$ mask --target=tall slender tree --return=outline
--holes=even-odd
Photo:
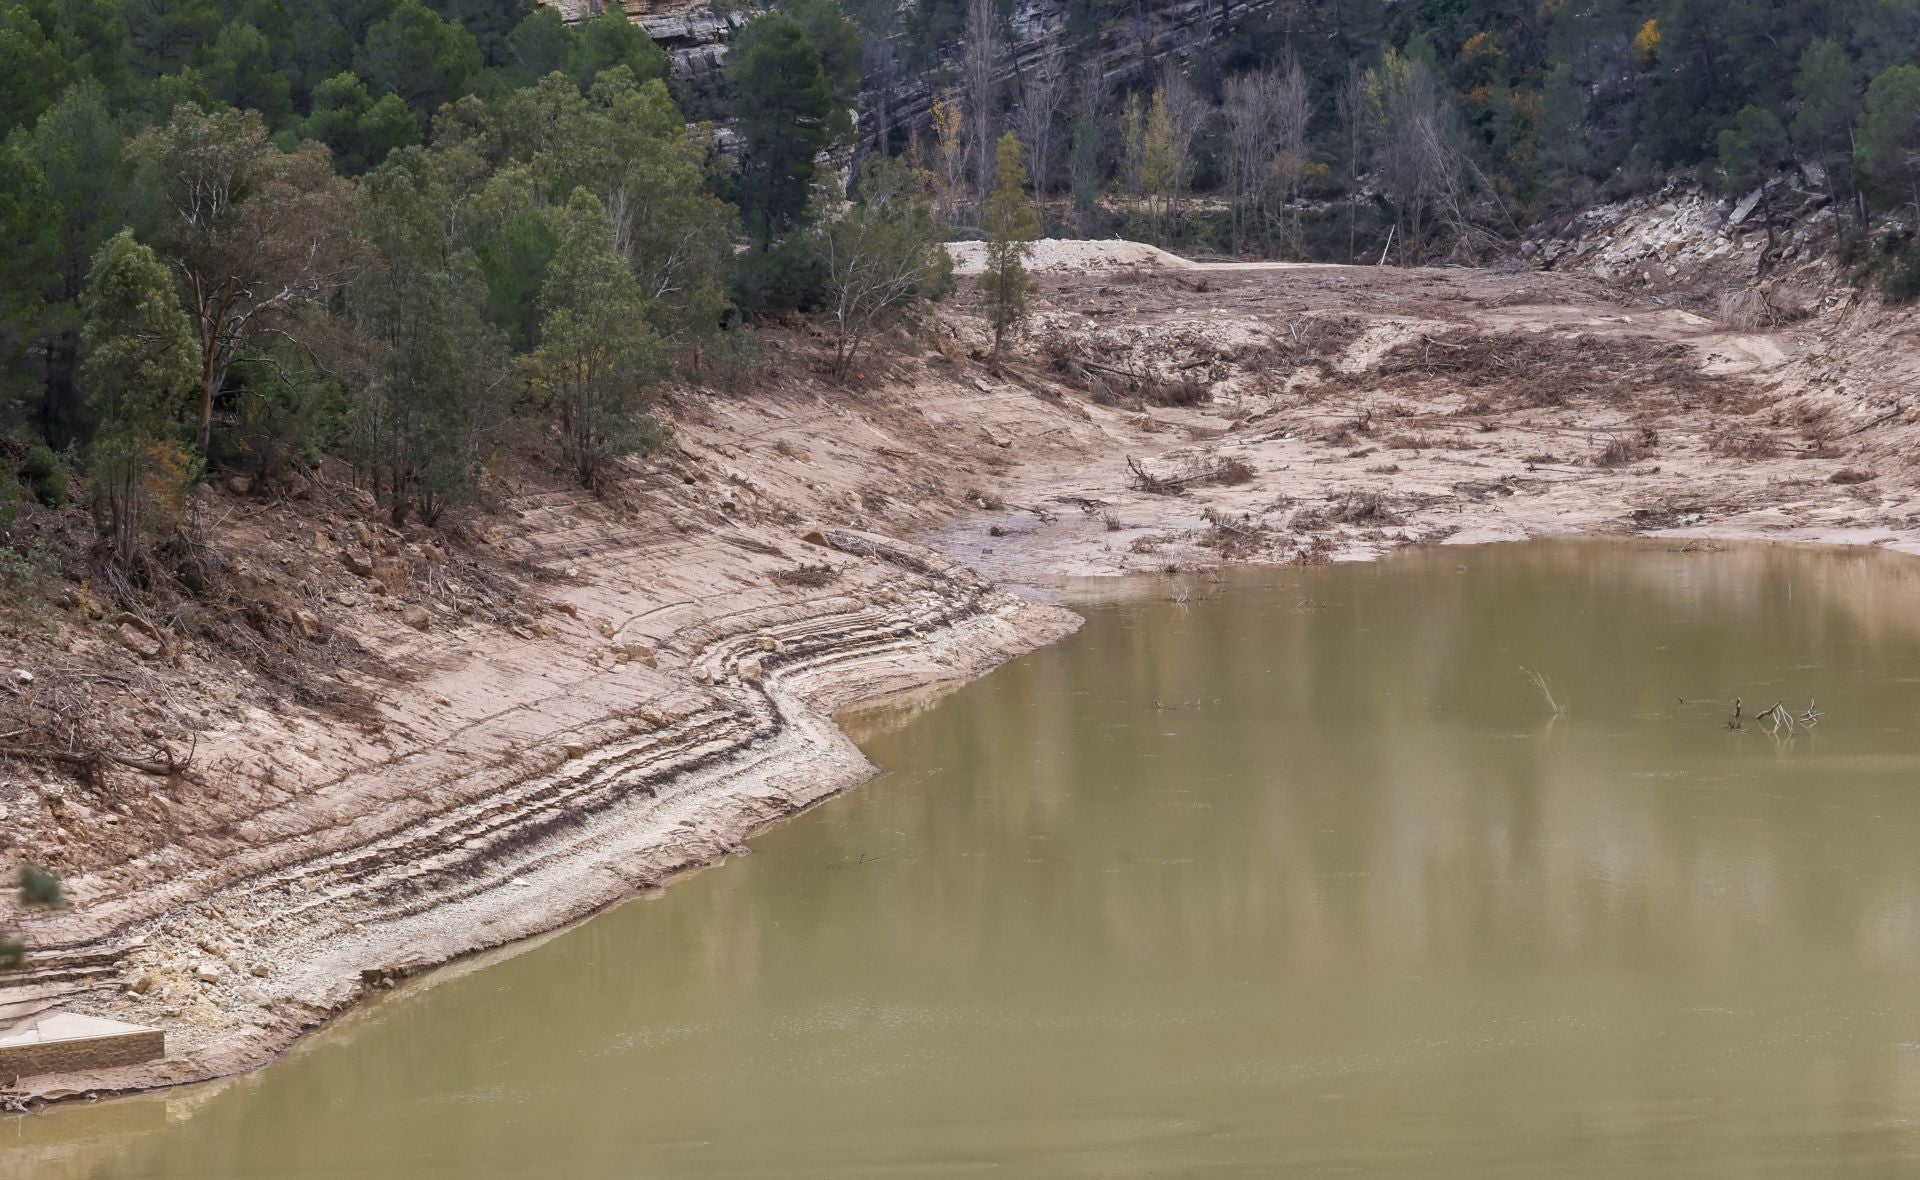
[[[166,267],[125,229],[104,246],[94,263],[82,300],[86,359],[82,372],[99,425],[92,449],[94,485],[116,563],[135,575],[149,535],[181,503],[192,467],[179,443],[184,409],[197,375],[198,350]]]
[[[728,72],[745,149],[740,171],[741,204],[749,232],[762,250],[799,222],[811,191],[816,156],[828,144],[834,98],[817,50],[799,22],[777,11],[756,18],[743,29],[728,55]]]
[[[1028,180],[1019,139],[1012,131],[1002,135],[996,150],[996,184],[986,203],[984,221],[988,235],[985,268],[980,279],[980,291],[994,334],[994,356],[1000,355],[1006,335],[1025,321],[1032,281],[1025,267],[1040,231],[1038,215],[1027,189]]]
[[[284,154],[270,142],[258,113],[226,110],[211,115],[183,105],[166,125],[143,133],[130,148],[152,200],[154,241],[179,275],[200,349],[200,391],[195,440],[203,453],[209,445],[215,409],[233,365],[243,352],[270,332],[284,330],[295,312],[330,295],[352,275],[361,258],[353,223],[359,190],[335,175],[326,147],[310,142]]]

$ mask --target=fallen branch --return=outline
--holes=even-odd
[[[162,756],[158,759],[146,759],[105,751],[77,751],[48,747],[0,746],[0,758],[16,758],[82,766],[94,766],[103,760],[144,773],[168,777],[184,772],[190,765],[197,747],[196,735],[185,758],[178,758],[170,748],[163,745],[156,747]]]
[[[1903,407],[1896,406],[1894,409],[1875,419],[1845,432],[1840,437],[1851,437],[1900,417],[1905,412]]]
[[[1132,456],[1127,456],[1126,462],[1137,486],[1142,490],[1153,494],[1172,495],[1182,494],[1189,486],[1210,481],[1218,477],[1217,470],[1212,468],[1182,476],[1156,476],[1149,472]]]

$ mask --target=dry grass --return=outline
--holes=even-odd
[[[1592,466],[1607,468],[1626,466],[1640,461],[1651,455],[1657,448],[1659,441],[1658,433],[1651,427],[1643,427],[1630,433],[1612,435],[1604,446],[1591,457]]]
[[[1253,467],[1238,458],[1228,457],[1219,460],[1215,465],[1213,471],[1213,482],[1228,486],[1243,485],[1252,481],[1254,477]]]
[[[1372,527],[1392,527],[1403,523],[1402,518],[1392,511],[1386,494],[1370,491],[1357,491],[1331,496],[1324,506],[1316,508],[1304,508],[1296,512],[1287,524],[1295,532],[1316,532],[1338,525]]]
[[[1750,388],[1741,380],[1702,374],[1695,354],[1685,345],[1639,337],[1603,337],[1589,334],[1533,333],[1492,334],[1466,329],[1417,337],[1393,347],[1381,359],[1376,372],[1382,375],[1472,382],[1477,405],[1489,407],[1499,398],[1511,405],[1534,407],[1557,406],[1575,399],[1596,399],[1622,403],[1655,394],[1671,399],[1701,398],[1716,407],[1747,404]]]
[[[1761,459],[1777,457],[1781,452],[1781,443],[1775,436],[1764,432],[1751,432],[1729,431],[1712,436],[1708,441],[1708,447],[1711,453],[1720,457],[1746,459]]]
[[[822,588],[835,582],[841,576],[838,570],[827,564],[805,564],[792,568],[775,571],[771,576],[772,581],[781,586],[803,588]]]

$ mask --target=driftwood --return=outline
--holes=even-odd
[[[1808,728],[1814,727],[1825,714],[1817,708],[1817,704],[1810,700],[1807,710],[1797,717],[1777,699],[1771,707],[1757,715],[1756,720],[1769,722],[1769,735],[1776,735],[1784,729],[1791,736],[1797,725]]]
[[[1182,476],[1157,476],[1151,473],[1134,456],[1127,456],[1127,465],[1137,487],[1148,493],[1166,495],[1180,495],[1190,486],[1216,478],[1216,471],[1209,469]]]
[[[165,777],[183,773],[191,764],[197,745],[196,734],[185,757],[177,757],[171,748],[161,745],[155,746],[160,758],[140,758],[108,751],[79,751],[47,747],[0,746],[0,758],[15,758],[90,767],[104,761],[145,773]]]

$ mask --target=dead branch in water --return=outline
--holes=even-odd
[[[1769,736],[1777,736],[1784,730],[1790,737],[1798,726],[1813,728],[1825,714],[1817,708],[1816,701],[1810,700],[1807,710],[1797,716],[1785,707],[1782,701],[1777,700],[1772,706],[1757,715],[1756,721],[1764,720],[1769,724]]]
[[[1566,711],[1558,702],[1553,693],[1546,677],[1536,669],[1522,666],[1520,670],[1541,694],[1556,718],[1564,716]]]

